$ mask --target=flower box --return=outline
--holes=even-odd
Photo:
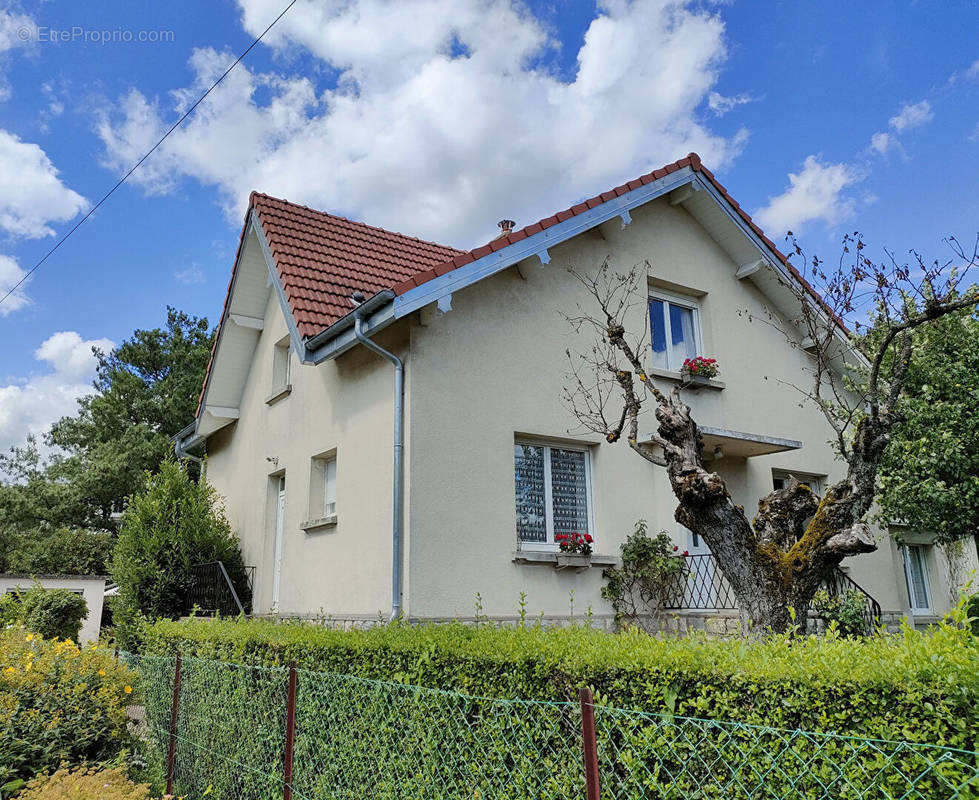
[[[591,563],[591,554],[558,552],[557,556],[556,567],[557,570],[572,569],[581,569],[588,568]]]

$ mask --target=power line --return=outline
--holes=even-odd
[[[298,0],[292,0],[283,10],[211,85],[143,156],[129,169],[127,173],[112,186],[91,209],[46,252],[44,256],[31,267],[0,299],[0,304],[7,300],[16,290],[96,212],[105,202],[194,111],[224,79],[283,17]]]

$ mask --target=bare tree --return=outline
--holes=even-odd
[[[571,368],[564,394],[566,403],[584,429],[601,434],[612,444],[624,438],[639,456],[665,467],[677,501],[675,520],[704,539],[735,594],[745,630],[784,632],[806,620],[812,597],[826,577],[848,556],[875,551],[877,544],[866,519],[874,500],[878,469],[893,427],[900,419],[900,405],[916,328],[979,302],[976,286],[963,289],[968,271],[979,263],[976,248],[969,254],[952,238],[953,262],[927,264],[914,252],[911,266],[899,264],[889,253],[887,262],[878,265],[866,257],[863,240],[856,234],[845,238],[839,266],[827,274],[820,259],[809,260],[799,272],[787,258],[781,284],[799,310],[791,319],[771,310],[762,321],[780,329],[794,346],[803,346],[811,355],[809,382],[795,387],[822,411],[834,433],[837,452],[847,465],[846,475],[820,496],[795,480],[761,498],[753,520],[732,499],[722,477],[705,466],[701,434],[678,384],[666,393],[655,386],[643,362],[647,350],[645,330],[631,335],[625,327],[631,307],[646,303],[647,262],[624,274],[613,273],[606,260],[592,276],[572,271],[595,301],[595,308],[566,317],[576,331],[591,330],[596,338],[588,353],[568,353]],[[647,440],[640,440],[640,415],[646,405],[652,405],[658,429]],[[806,260],[802,250],[791,240],[795,257]]]

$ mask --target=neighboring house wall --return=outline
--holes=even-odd
[[[253,601],[257,613],[273,611],[276,479],[283,472],[286,478],[279,613],[326,614],[373,618],[390,607],[393,380],[390,365],[361,348],[317,367],[302,367],[293,354],[290,367],[291,393],[269,404],[265,401],[276,389],[273,376],[277,345],[288,333],[277,298],[273,293],[269,300],[265,322],[244,390],[238,422],[209,438],[207,477],[226,501],[231,526],[241,538],[244,560],[257,566]],[[337,463],[337,523],[306,532],[301,524],[322,514],[310,507],[313,456],[335,452]],[[397,348],[399,331],[393,328],[379,338],[384,345]]]
[[[0,595],[13,591],[26,592],[38,584],[45,589],[65,589],[81,594],[86,602],[88,610],[87,616],[83,619],[79,637],[81,644],[98,640],[103,606],[105,586],[105,578],[98,576],[46,576],[8,575],[0,574]]]

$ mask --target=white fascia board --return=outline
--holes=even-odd
[[[627,218],[630,210],[660,197],[699,178],[689,166],[677,171],[578,214],[524,239],[433,279],[394,299],[394,318],[401,318],[450,294],[535,255],[541,257],[541,261],[549,260],[547,250],[615,217]]]
[[[776,253],[771,250],[768,246],[718,192],[711,182],[698,176],[697,181],[707,190],[727,216],[742,232],[745,236],[758,250],[762,262],[760,270],[753,270],[751,274],[756,274],[762,270],[768,269],[776,273],[785,283],[798,285],[799,281],[790,273]],[[845,332],[834,322],[833,326],[836,338],[848,351],[852,352],[860,363],[867,364],[866,360],[862,354],[854,348]],[[828,324],[830,321],[826,311],[815,299],[810,297],[807,292],[807,297],[813,308]]]
[[[249,215],[249,228],[254,231],[259,242],[269,274],[270,283],[277,297],[288,328],[293,352],[303,355],[303,363],[310,363],[305,359],[306,349],[305,344],[300,334],[282,284],[266,237],[256,211],[252,209]]]

